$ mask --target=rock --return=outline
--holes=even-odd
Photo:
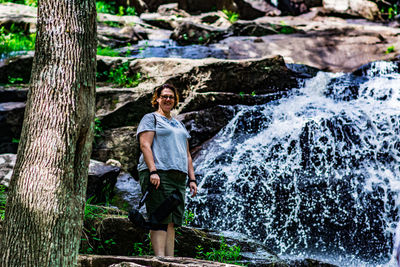
[[[34,51],[30,51],[25,53],[26,55],[17,56],[0,61],[0,83],[5,83],[5,84],[9,83],[10,78],[22,78],[21,83],[28,83],[30,78],[33,59]]]
[[[181,114],[177,116],[177,119],[183,122],[186,128],[190,133],[191,137],[189,140],[190,147],[194,148],[200,145],[204,142],[212,137],[217,133],[234,117],[235,111],[233,107],[229,106],[216,106],[211,108],[194,112],[190,112]]]
[[[382,20],[379,9],[376,3],[366,0],[323,0],[323,7],[327,10],[335,13],[353,16],[361,17],[365,18],[369,20]]]
[[[222,263],[190,258],[180,257],[166,257],[144,256],[127,257],[125,256],[110,256],[88,255],[79,255],[78,262],[78,267],[96,267],[100,266],[125,267],[148,266],[167,267],[229,267],[238,266],[236,265]]]
[[[182,19],[181,18],[174,15],[161,15],[157,13],[145,13],[140,16],[142,20],[150,25],[164,29],[170,30],[174,30],[176,28],[182,23]]]
[[[194,0],[179,0],[179,8],[184,10],[190,13],[201,13],[219,10],[228,9],[226,10],[236,11],[237,7],[234,1],[235,0],[204,0],[200,1]]]
[[[168,16],[185,17],[190,17],[190,14],[189,14],[183,10],[179,9],[177,3],[172,3],[170,4],[160,5],[157,10],[157,13],[164,16]]]
[[[146,4],[150,12],[154,12],[157,11],[158,7],[165,4],[168,4],[177,2],[177,0],[143,0]]]
[[[21,102],[6,102],[4,103],[0,103],[0,153],[16,153],[21,132],[23,119],[24,117],[25,103]]]
[[[294,27],[286,25],[268,23],[248,22],[240,21],[233,24],[228,30],[234,36],[263,36],[275,34],[289,34],[301,32]]]
[[[137,165],[136,161],[137,155],[140,151],[137,151],[136,128],[135,126],[124,126],[126,127],[115,128],[106,130],[102,133],[100,138],[94,143],[92,153],[92,157],[102,161],[106,161],[111,158],[118,160],[121,164],[123,170],[130,173],[134,173]]]
[[[138,252],[134,250],[135,244],[139,244],[141,250],[148,253],[147,248],[150,240],[147,239],[147,231],[135,227],[125,216],[103,215],[101,217],[97,217],[92,220],[85,220],[85,229],[97,229],[89,237],[88,244],[95,248],[102,248],[101,255],[131,255]],[[193,258],[197,256],[197,252],[195,248],[198,246],[202,248],[204,253],[212,251],[212,249],[218,250],[221,245],[221,238],[220,234],[211,232],[204,230],[183,226],[176,229],[176,233],[175,252],[175,256],[180,257],[191,257]],[[282,262],[276,255],[268,251],[266,247],[258,242],[242,237],[239,239],[231,237],[225,237],[223,242],[229,246],[237,245],[240,246],[243,259],[247,263],[251,260],[244,255],[246,254],[255,256],[258,252],[263,251],[263,259],[262,263],[278,263]]]
[[[14,87],[10,86],[6,87],[4,86],[0,86],[0,103],[9,102],[25,102],[27,98],[28,89],[23,87]]]
[[[107,165],[105,163],[93,160],[90,161],[88,176],[88,182],[87,191],[86,195],[87,199],[91,199],[90,204],[101,203],[107,203],[113,197],[114,193],[114,188],[117,181],[117,178],[121,170],[119,167]]]
[[[267,12],[268,12],[272,9],[267,3],[259,4],[258,5],[253,2],[255,1],[245,0],[234,0],[235,3],[237,7],[237,11],[239,14],[239,19],[244,20],[253,20],[257,18],[265,16]]]
[[[171,35],[170,38],[176,41],[179,45],[202,44],[208,44],[217,42],[224,38],[228,33],[224,30],[223,30],[202,24],[197,24],[190,22],[184,22],[177,27]]]
[[[15,165],[16,159],[16,155],[14,154],[4,154],[0,155],[0,185],[5,185],[3,186],[9,187],[9,182],[10,182],[13,170],[13,168]]]
[[[37,8],[25,5],[18,4],[12,3],[0,3],[0,27],[5,27],[5,29],[9,29],[13,23],[19,30],[21,30],[26,34],[35,32],[36,28],[36,20]]]

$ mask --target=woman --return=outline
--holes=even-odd
[[[177,188],[182,195],[182,199],[185,200],[185,189],[187,175],[189,178],[189,187],[193,198],[197,192],[197,187],[192,160],[189,150],[188,141],[189,135],[183,124],[171,116],[171,110],[176,107],[179,101],[179,97],[176,88],[169,84],[165,84],[155,90],[152,100],[153,107],[157,108],[157,111],[145,115],[138,126],[137,135],[139,139],[142,154],[139,160],[138,168],[141,187],[143,192],[151,182],[156,189],[151,191],[150,196],[146,203],[147,212],[150,214]],[[152,224],[150,232],[151,240],[154,252],[156,256],[173,256],[174,250],[175,231],[174,227],[182,224],[184,213],[184,200],[178,208],[159,224]]]

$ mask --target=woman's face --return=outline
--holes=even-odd
[[[159,107],[160,108],[165,112],[169,112],[173,109],[175,101],[175,97],[174,93],[171,89],[167,88],[166,88],[162,90],[160,95],[157,100]]]

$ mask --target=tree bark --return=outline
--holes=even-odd
[[[96,29],[96,9],[94,0],[39,0],[36,46],[30,85],[22,132],[15,166],[9,189],[1,247],[0,266],[76,266],[81,234],[86,193],[88,168],[93,137],[93,127],[95,107]]]

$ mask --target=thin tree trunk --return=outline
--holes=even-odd
[[[39,0],[36,47],[30,86],[22,131],[15,168],[10,184],[4,224],[4,235],[0,241],[1,246],[0,266],[76,266],[82,226],[87,180],[87,174],[91,151],[95,105],[96,29],[96,12],[94,0]]]

